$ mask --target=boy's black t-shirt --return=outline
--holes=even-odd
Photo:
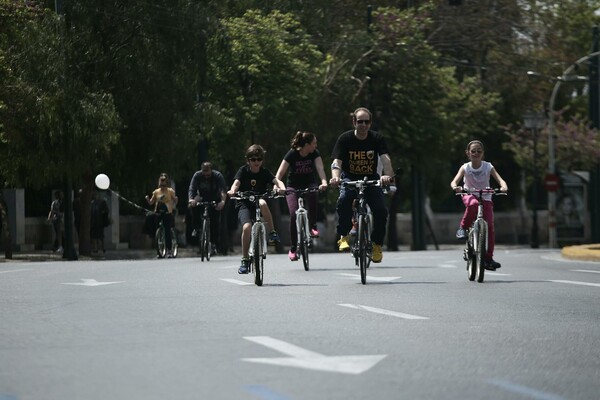
[[[352,130],[340,134],[332,153],[332,158],[342,160],[342,178],[347,178],[351,180],[357,180],[361,179],[365,176],[370,180],[378,179],[379,175],[377,171],[379,155],[388,153],[387,145],[383,136],[377,132],[369,130],[366,139],[362,140],[357,139]]]
[[[268,169],[261,167],[258,173],[252,173],[248,165],[243,165],[237,172],[233,180],[240,180],[240,186],[238,190],[241,192],[248,191],[253,191],[259,193],[263,193],[269,190],[273,187],[273,181],[275,177]]]

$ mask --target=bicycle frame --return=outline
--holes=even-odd
[[[368,180],[366,176],[363,180],[341,182],[343,186],[354,188],[358,192],[355,201],[355,211],[358,218],[358,231],[352,248],[352,252],[355,259],[355,264],[360,267],[361,279],[362,284],[366,284],[367,269],[370,265],[372,258],[371,225],[371,219],[367,208],[367,204],[365,196],[365,191],[367,187],[381,187],[381,180]]]
[[[255,285],[262,286],[263,282],[264,264],[268,251],[267,233],[260,206],[260,199],[266,199],[280,197],[270,192],[259,194],[252,192],[238,192],[236,197],[231,197],[236,200],[248,200],[254,204],[255,210],[255,220],[251,228],[251,234],[249,251],[250,263],[250,270],[254,275]]]
[[[298,208],[296,212],[297,246],[297,251],[299,251],[303,261],[304,268],[307,272],[309,269],[309,256],[308,252],[312,245],[312,241],[309,224],[308,211],[304,206],[304,196],[309,193],[314,193],[318,192],[318,188],[310,188],[308,189],[299,189],[294,191],[298,196]]]
[[[159,221],[158,227],[155,232],[155,242],[157,254],[159,258],[163,258],[167,255],[166,242],[166,229],[164,224],[164,220],[165,214],[158,213]],[[178,246],[175,229],[171,226],[171,256],[176,257],[178,253]]]
[[[469,195],[474,195],[478,201],[478,209],[476,218],[467,231],[467,236],[463,253],[463,257],[467,264],[468,279],[471,281],[483,282],[485,274],[484,257],[489,245],[489,239],[488,222],[483,218],[484,202],[483,195],[487,193],[494,195],[507,194],[496,189],[487,188],[474,190],[465,189],[457,194],[462,196]]]
[[[195,207],[201,206],[203,207],[202,226],[201,232],[198,243],[202,262],[205,258],[210,262],[211,250],[211,241],[210,234],[211,236],[210,227],[211,220],[210,218],[209,207],[216,207],[217,202],[213,201],[201,201],[196,203]]]

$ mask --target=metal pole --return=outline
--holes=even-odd
[[[550,100],[549,107],[549,127],[548,150],[548,174],[556,174],[556,170],[555,147],[554,143],[555,133],[554,110],[556,97],[561,84],[563,81],[568,80],[568,75],[580,64],[595,56],[600,55],[600,51],[597,51],[581,58],[567,68],[557,80],[554,86]],[[556,217],[556,192],[551,190],[548,194],[548,230],[549,248],[557,248]]]
[[[537,196],[539,181],[538,177],[539,175],[537,169],[537,151],[538,133],[538,129],[536,125],[533,129],[534,139],[533,155],[534,169],[533,167],[534,180],[532,190],[532,198],[533,216],[531,238],[531,248],[539,248],[538,215],[538,194]]]

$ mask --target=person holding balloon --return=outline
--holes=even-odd
[[[174,212],[178,199],[174,190],[170,185],[170,179],[166,173],[161,173],[158,180],[158,188],[154,190],[151,197],[146,195],[145,198],[149,205],[156,205],[154,210],[162,221],[165,228],[165,234],[168,256],[170,259],[172,256],[172,246],[171,229],[174,225]]]

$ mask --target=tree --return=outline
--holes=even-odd
[[[110,146],[118,141],[120,121],[111,95],[97,88],[87,86],[76,72],[74,59],[70,57],[68,50],[72,45],[72,38],[65,34],[62,18],[47,10],[4,1],[0,3],[2,24],[6,28],[2,38],[3,60],[6,82],[0,91],[0,102],[4,104],[0,112],[2,122],[0,167],[7,183],[39,188],[51,184],[65,183],[68,190],[72,184],[82,184],[89,194],[91,187],[88,183],[96,165],[109,156]],[[86,235],[83,235],[82,252],[86,254]],[[85,233],[87,219],[83,218],[81,226]]]
[[[270,166],[277,167],[280,161],[279,154],[284,154],[289,147],[289,141],[296,130],[303,130],[314,114],[321,75],[322,55],[312,43],[292,15],[274,11],[266,15],[257,10],[249,10],[242,17],[226,18],[221,21],[221,28],[208,44],[209,74],[212,79],[207,82],[203,95],[206,106],[203,124],[207,128],[206,135],[218,151],[211,153],[212,158],[224,161],[241,160],[245,150],[251,143],[259,143],[268,150]]]

